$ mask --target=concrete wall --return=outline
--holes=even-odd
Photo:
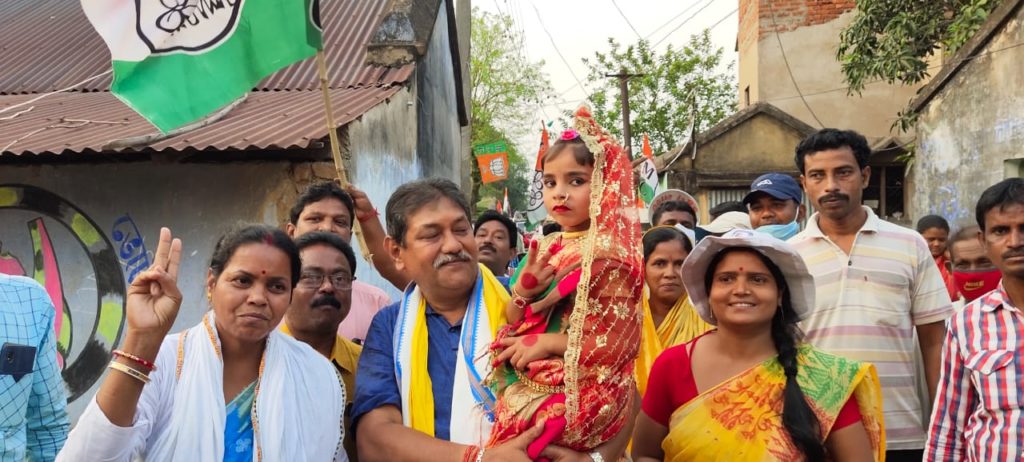
[[[423,176],[423,164],[430,161],[422,159],[417,154],[417,112],[412,91],[404,89],[397,93],[388,101],[370,110],[359,119],[345,127],[346,151],[351,156],[349,163],[351,169],[350,180],[369,195],[374,205],[378,209],[382,223],[387,200],[393,191],[403,184]],[[396,301],[401,293],[359,258],[357,276],[362,281],[385,290]],[[358,243],[353,240],[354,247],[359,256]],[[457,178],[449,177],[456,182]]]
[[[418,118],[417,145],[424,176],[435,177],[444,177],[460,184],[463,176],[462,141],[461,128],[459,124],[455,84],[453,76],[453,65],[448,30],[448,20],[443,5],[435,23],[430,42],[425,57],[417,64],[416,75],[416,91]]]
[[[111,350],[120,338],[124,319],[124,290],[137,269],[147,267],[155,249],[160,227],[167,226],[183,241],[184,250],[179,282],[185,298],[174,327],[174,332],[196,324],[207,309],[204,288],[207,264],[217,237],[238,221],[278,223],[284,220],[279,211],[295,199],[294,177],[297,167],[284,162],[155,165],[149,162],[95,164],[4,166],[0,171],[0,235],[3,272],[46,276],[51,296],[66,306],[59,338],[66,352],[64,374],[72,400],[69,410],[76,419],[95,390]],[[48,258],[33,258],[37,253]]]
[[[62,305],[59,337],[64,359],[64,376],[70,399],[69,411],[75,420],[96,390],[112,350],[123,338],[125,288],[137,271],[149,266],[161,226],[168,227],[183,240],[184,250],[179,283],[185,298],[172,332],[195,325],[208,308],[204,287],[208,262],[217,238],[238,222],[260,222],[277,226],[287,222],[289,210],[299,193],[310,183],[334,178],[334,167],[332,162],[288,162],[284,161],[164,164],[146,161],[90,164],[3,165],[0,169],[0,272],[33,276],[44,280],[52,299]],[[373,109],[348,127],[346,134],[350,179],[366,191],[381,212],[392,191],[399,185],[422,175],[415,149],[415,108],[408,105],[412,94],[403,90],[388,102]],[[394,299],[399,293],[360,260],[357,278],[387,290]]]
[[[927,214],[940,214],[956,227],[974,222],[976,201],[984,189],[1009,176],[1019,176],[1021,171],[1005,172],[1006,160],[1024,159],[1024,96],[1020,91],[1020,80],[1024,72],[1024,47],[1010,47],[1024,42],[1024,9],[1019,9],[1014,18],[967,64],[948,82],[922,111],[917,125],[918,149],[910,174],[914,186],[910,191],[909,212],[913,220]]]
[[[694,168],[702,174],[709,173],[738,173],[749,172],[753,175],[750,180],[765,172],[780,171],[796,171],[793,159],[793,150],[801,138],[797,131],[764,114],[757,114],[706,145],[698,147]]]
[[[898,112],[905,107],[920,86],[891,85],[881,82],[866,85],[861,95],[848,95],[845,82],[836,54],[840,32],[854,18],[853,1],[847,0],[826,1],[814,0],[771,0],[771,10],[766,0],[742,0],[740,12],[750,15],[740,18],[741,28],[758,26],[757,46],[750,46],[754,33],[741,31],[739,64],[739,96],[742,103],[744,87],[751,87],[751,102],[766,101],[814,127],[850,128],[860,132],[873,141],[890,135],[890,128]],[[758,21],[752,19],[755,12]],[[814,115],[807,108],[808,104]]]

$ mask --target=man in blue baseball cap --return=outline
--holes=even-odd
[[[804,218],[806,211],[805,207],[802,203],[802,190],[796,181],[791,176],[781,173],[767,173],[756,178],[751,186],[751,192],[744,197],[743,202],[748,207],[751,226],[758,231],[765,232],[781,239],[785,240],[799,232],[799,222]]]

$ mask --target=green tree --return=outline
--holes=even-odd
[[[530,123],[537,105],[551,94],[551,85],[542,71],[543,61],[535,62],[529,61],[522,52],[523,37],[509,16],[483,12],[474,7],[472,14],[470,67],[471,101],[471,143],[475,145],[505,140],[509,146],[510,176],[508,180],[487,185],[481,185],[479,170],[474,158],[471,163],[473,183],[471,203],[491,206],[503,198],[504,188],[508,187],[510,204],[514,210],[525,210],[529,183],[526,175],[532,172],[532,167],[511,142],[531,128]]]
[[[713,47],[708,30],[693,36],[686,45],[678,49],[669,45],[662,54],[654,50],[646,39],[624,47],[612,38],[608,39],[609,51],[597,52],[593,58],[583,60],[589,69],[588,81],[598,86],[590,96],[595,119],[612,134],[621,138],[621,106],[619,81],[604,76],[621,70],[644,75],[630,80],[631,137],[635,155],[639,154],[644,132],[648,134],[653,151],[657,154],[680,144],[688,137],[691,121],[695,117],[695,127],[697,132],[707,129],[734,112],[736,108],[735,80],[732,74],[733,64],[723,65],[724,49]]]
[[[855,16],[850,24],[841,32],[837,55],[851,94],[860,93],[865,85],[874,81],[884,81],[890,84],[900,83],[912,85],[921,82],[929,76],[927,60],[941,48],[945,48],[950,54],[954,53],[974,35],[994,8],[999,4],[999,0],[858,0]],[[895,124],[905,132],[913,123],[913,114],[901,113],[901,119]]]

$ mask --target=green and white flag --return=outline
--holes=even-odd
[[[649,205],[657,193],[659,181],[656,166],[654,162],[652,150],[649,143],[648,137],[644,133],[642,151],[645,158],[640,165],[640,174],[639,195],[645,204]]]
[[[318,0],[81,0],[84,12],[110,50],[114,77],[111,92],[163,132],[183,126],[226,106],[249,91],[263,78],[284,67],[312,56],[322,47]]]

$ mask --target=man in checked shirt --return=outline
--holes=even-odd
[[[65,442],[69,426],[64,386],[57,363],[56,340],[54,330],[54,307],[44,288],[33,280],[25,277],[0,274],[0,462],[41,461],[52,461]]]
[[[1024,386],[1019,380],[1024,376],[1024,299],[1024,179],[1012,177],[989,188],[981,195],[976,208],[977,222],[982,231],[980,239],[990,259],[1002,274],[1002,282],[997,289],[973,301],[951,318],[942,356],[942,367],[936,402],[933,410],[924,461],[1018,461],[1024,459]]]

